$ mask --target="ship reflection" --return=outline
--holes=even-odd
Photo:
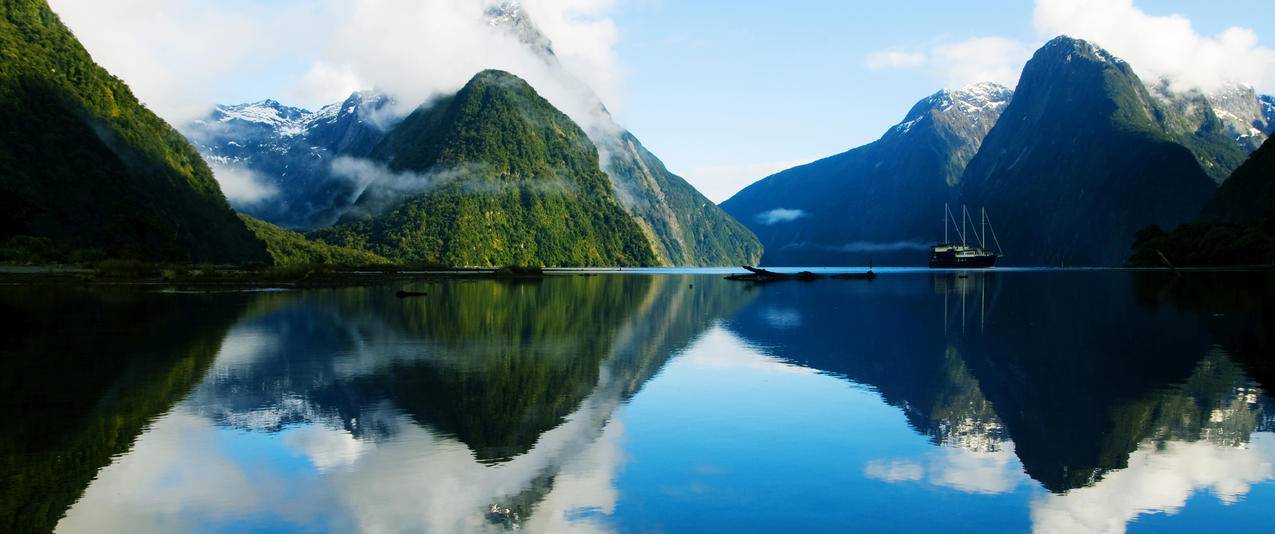
[[[1198,312],[1178,303],[1160,303],[1148,310],[1145,282],[1132,273],[931,273],[927,292],[905,277],[886,277],[869,286],[826,285],[821,291],[798,292],[780,287],[766,288],[730,325],[738,335],[790,362],[821,370],[871,387],[904,412],[913,428],[940,446],[973,457],[1012,451],[1026,475],[1060,497],[1075,490],[1118,484],[1117,474],[1138,465],[1155,464],[1162,452],[1251,448],[1269,459],[1270,400],[1240,362],[1253,358],[1234,354],[1245,345],[1224,342]],[[920,479],[927,463],[886,458],[866,469],[884,479]],[[758,310],[801,309],[805,318],[799,333],[768,324]],[[1066,501],[1045,500],[1039,510],[1046,517]],[[811,310],[839,310],[827,320]],[[1245,476],[1262,480],[1270,478],[1263,469]],[[1255,321],[1251,315],[1234,314],[1233,321]],[[1200,481],[1188,493],[1209,485]]]
[[[873,498],[994,502],[996,515],[1016,511],[1042,531],[1121,530],[1131,521],[1208,497],[1223,504],[1256,498],[1255,486],[1275,480],[1275,414],[1271,400],[1275,275],[1235,279],[1117,272],[998,272],[886,274],[871,282],[829,280],[750,287],[708,276],[564,276],[533,283],[454,281],[419,287],[429,298],[397,299],[391,287],[256,294],[196,295],[123,294],[70,290],[35,298],[28,292],[0,293],[0,305],[12,325],[24,331],[61,334],[0,339],[9,379],[3,401],[17,419],[3,439],[5,531],[283,530],[382,531],[624,530],[658,523],[671,501],[692,521],[708,506],[721,511],[752,495],[787,520],[810,501],[795,490],[816,487],[843,505]],[[720,476],[715,496],[698,482]],[[780,481],[793,495],[773,494]]]
[[[943,321],[945,334],[949,333],[949,317],[956,332],[966,332],[967,312],[971,323],[976,320],[979,331],[985,330],[989,304],[988,300],[989,284],[992,298],[990,305],[994,307],[998,294],[1000,275],[985,271],[975,271],[956,273],[937,273],[932,276],[932,284],[935,293],[943,295]]]

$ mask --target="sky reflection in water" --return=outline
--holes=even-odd
[[[1275,501],[1275,415],[1261,385],[1275,375],[1269,349],[1271,283],[1262,275],[1191,276],[1184,280],[1120,272],[1072,273],[894,274],[870,283],[835,281],[748,286],[710,276],[608,275],[551,278],[539,283],[449,282],[422,284],[426,299],[393,299],[394,287],[225,296],[155,295],[120,297],[78,293],[31,305],[29,295],[3,294],[7,313],[57,314],[88,299],[100,307],[128,306],[132,317],[154,317],[155,327],[205,333],[142,343],[89,320],[66,339],[122,361],[76,394],[98,398],[85,413],[46,429],[39,401],[29,401],[9,450],[11,479],[27,481],[51,456],[84,458],[93,480],[56,479],[69,492],[23,490],[8,520],[20,524],[42,505],[61,531],[460,531],[811,530],[1112,532],[1242,528],[1262,530],[1275,526],[1267,511]],[[106,443],[94,429],[107,420],[122,420],[126,443]],[[2,347],[10,362],[53,348],[11,343]],[[26,375],[55,379],[63,370],[54,363],[27,364]],[[44,399],[46,412],[69,403]],[[112,392],[128,389],[147,403]]]

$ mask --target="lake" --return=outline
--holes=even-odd
[[[901,270],[867,281],[782,282],[763,285],[725,281],[718,272],[579,273],[526,281],[438,280],[359,288],[207,293],[120,288],[0,288],[2,397],[9,420],[0,439],[5,483],[0,491],[0,530],[8,532],[317,532],[618,531],[1176,532],[1275,531],[1275,406],[1265,389],[1275,387],[1275,275],[1260,273],[1167,273],[1114,271],[1004,271],[968,274]],[[394,298],[402,288],[428,293],[421,298]]]

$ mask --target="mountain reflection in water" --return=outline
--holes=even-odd
[[[1275,415],[1265,389],[1272,384],[1275,281],[1263,273],[1189,274],[1048,272],[890,273],[872,282],[830,280],[757,286],[724,281],[716,275],[557,276],[534,282],[444,281],[414,285],[426,297],[396,300],[393,287],[202,295],[85,290],[0,290],[5,321],[30,335],[0,341],[6,367],[4,402],[18,420],[0,442],[6,483],[0,513],[5,531],[175,531],[306,530],[337,531],[618,530],[959,528],[984,531],[1112,531],[1274,526],[1261,507],[1275,504]]]

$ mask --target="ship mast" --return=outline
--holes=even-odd
[[[962,238],[962,244],[963,246],[967,245],[966,240],[967,226],[968,212],[964,204],[962,207],[963,215],[961,224],[962,228],[961,236]]]
[[[986,211],[985,207],[981,207],[981,226],[982,226],[980,234],[980,248],[986,249],[985,239],[986,235],[986,231],[987,221]]]
[[[958,235],[961,239],[963,245],[965,241],[965,236],[961,227],[957,225],[954,214],[951,213],[949,205],[945,203],[945,214],[944,227],[945,235],[944,244],[950,244],[947,238],[948,236],[948,225],[949,221],[954,229],[958,232]]]
[[[1004,255],[1003,250],[996,235],[994,228],[989,220],[985,220],[988,227],[991,231],[993,239],[997,247],[999,255]],[[984,218],[986,219],[986,213],[984,208]]]

